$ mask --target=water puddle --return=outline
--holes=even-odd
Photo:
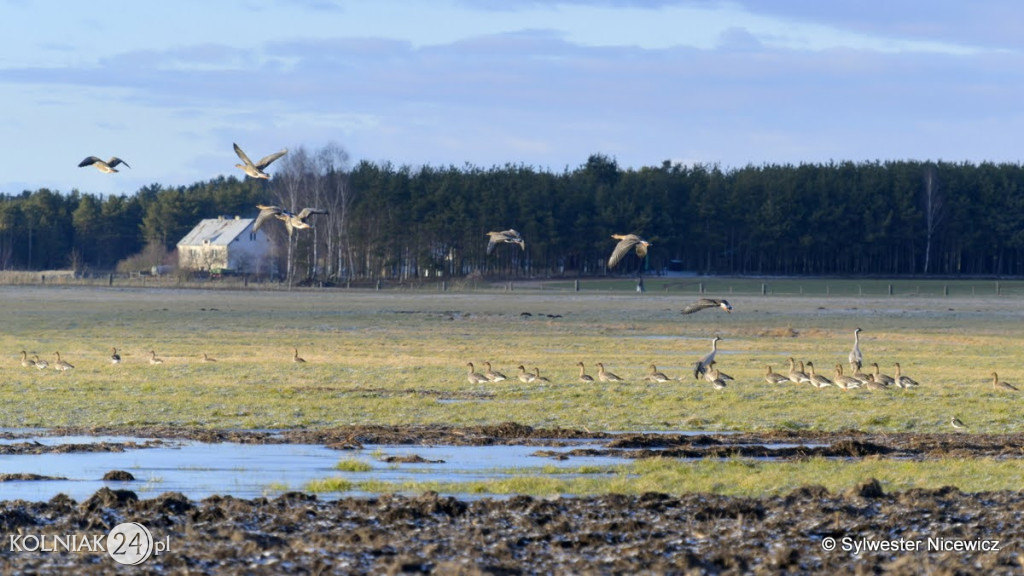
[[[366,445],[361,450],[341,451],[310,444],[262,444],[208,443],[184,440],[162,440],[160,446],[115,452],[57,452],[34,454],[0,455],[0,474],[33,474],[50,477],[63,477],[67,480],[13,480],[0,483],[0,500],[46,501],[61,492],[78,501],[87,498],[103,487],[130,489],[145,498],[172,491],[179,492],[192,499],[200,499],[216,494],[247,498],[270,496],[289,490],[302,490],[310,481],[340,476],[353,482],[372,480],[386,482],[469,482],[509,476],[501,470],[548,467],[544,474],[559,477],[557,469],[565,469],[567,475],[580,466],[606,466],[630,462],[625,458],[597,456],[560,459],[536,455],[537,446],[472,446]],[[0,440],[4,444],[29,442],[47,446],[74,444],[146,442],[149,438],[106,436],[29,436]],[[112,470],[125,470],[136,478],[130,482],[104,481],[102,476]],[[363,462],[370,468],[366,471],[352,472],[334,469],[341,460]],[[385,459],[418,456],[422,461],[409,463],[390,463]],[[331,492],[320,496],[329,499],[353,494]],[[572,448],[548,447],[553,453]]]

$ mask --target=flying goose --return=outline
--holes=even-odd
[[[717,349],[717,342],[722,339],[716,335],[712,341],[712,351],[709,353],[696,363],[694,369],[694,378],[699,379],[707,370],[709,366],[714,360]]]
[[[24,349],[21,352],[22,359],[21,357],[21,365],[24,367],[30,367],[34,366],[34,362],[27,357],[27,353]]]
[[[598,379],[602,382],[624,382],[624,380],[615,374],[607,371],[602,362],[596,363],[598,370]]]
[[[254,164],[236,143],[233,143],[234,150],[238,157],[242,160],[243,164],[236,164],[235,166],[243,170],[249,176],[255,178],[269,179],[269,175],[264,170],[274,161],[288,153],[287,149],[263,157],[259,162]]]
[[[153,365],[155,365],[162,364],[164,361],[156,355],[155,351],[151,350],[150,352],[150,356],[149,363]]]
[[[521,249],[525,250],[525,243],[519,232],[513,229],[497,232],[488,232],[489,240],[486,250],[487,255],[491,255],[498,243],[507,243],[518,244]]]
[[[580,368],[580,373],[578,378],[581,382],[588,383],[593,383],[594,381],[593,377],[590,376],[585,373],[585,368],[584,363],[581,361],[576,364]]]
[[[484,373],[485,378],[491,382],[497,382],[502,381],[508,379],[503,373],[492,370],[491,362],[484,362],[484,366],[486,367],[486,371]]]
[[[74,368],[74,366],[67,362],[61,359],[59,352],[55,352],[56,360],[54,364],[54,369],[62,373],[66,373],[69,369],[70,370]]]
[[[112,351],[110,358],[111,364],[117,364],[121,363],[121,356],[117,352],[116,347],[112,347],[111,351]]]
[[[307,229],[312,227],[307,221],[310,216],[317,214],[328,214],[328,211],[315,208],[305,208],[297,215],[280,207],[276,206],[256,205],[260,212],[253,226],[253,232],[256,232],[268,218],[274,217],[284,222],[290,237],[296,229]]]
[[[475,365],[471,362],[467,362],[468,371],[467,376],[467,380],[472,384],[479,384],[488,382],[488,379],[484,375],[479,373],[475,371]]]
[[[663,373],[658,371],[655,365],[651,364],[649,368],[648,374],[644,377],[644,381],[649,381],[661,383],[668,382],[672,380]]]
[[[533,383],[536,379],[533,373],[528,373],[523,365],[519,365],[517,368],[519,373],[518,374],[518,378],[521,382],[528,383]]]
[[[121,159],[115,156],[106,161],[103,160],[95,156],[88,156],[79,163],[78,167],[95,166],[100,172],[107,173],[115,173],[119,171],[114,167],[121,164],[129,168],[131,167]]]
[[[996,372],[992,372],[993,384],[994,388],[1010,391],[1020,391],[1017,387],[1009,383],[1002,381],[1000,381]]]
[[[637,256],[641,259],[645,257],[650,243],[639,236],[634,234],[621,235],[613,233],[612,238],[619,240],[612,253],[608,261],[608,268],[614,268],[623,257],[634,247]]]
[[[770,384],[779,384],[790,381],[790,378],[781,374],[773,372],[772,366],[767,364],[764,379]]]
[[[841,364],[837,363],[835,365],[835,374],[832,382],[839,388],[845,391],[853,389],[860,388],[861,384],[860,380],[852,376],[843,375],[843,369]]]
[[[550,383],[550,380],[548,378],[541,376],[540,372],[539,367],[534,367],[534,381],[539,382],[546,383]]]
[[[700,299],[684,308],[681,312],[681,314],[690,314],[709,308],[719,308],[731,314],[732,307],[727,300],[722,299],[700,298]]]
[[[292,361],[296,363],[305,363],[306,361],[298,355],[297,348],[293,348],[293,356]]]
[[[849,354],[848,359],[850,364],[859,363],[863,363],[863,357],[859,347],[859,334],[862,330],[861,328],[857,327],[854,332],[855,341],[852,349]]]
[[[834,383],[826,377],[815,373],[813,362],[808,361],[806,364],[808,377],[812,385],[820,389],[831,385]]]
[[[40,370],[46,369],[49,365],[48,361],[44,359],[40,359],[38,355],[33,355],[33,363],[36,368]]]

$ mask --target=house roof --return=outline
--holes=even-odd
[[[221,218],[204,219],[189,232],[177,245],[200,246],[208,244],[217,245],[228,245],[254,223],[254,219],[248,218]]]

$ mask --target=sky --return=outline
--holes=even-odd
[[[130,194],[147,185],[180,186],[228,175],[241,176],[231,144],[236,141],[254,160],[280,148],[318,150],[330,144],[341,146],[354,162],[489,168],[513,163],[555,172],[581,167],[592,154],[605,154],[627,169],[664,163],[716,164],[725,169],[754,165],[901,160],[1020,163],[1024,113],[1024,4],[1014,0],[732,0],[358,0],[237,0],[153,2],[91,0],[87,5],[27,0],[0,0],[0,128],[4,152],[0,165],[0,194],[45,188],[64,193]],[[131,166],[111,175],[76,165],[88,155],[121,157]]]

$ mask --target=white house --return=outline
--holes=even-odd
[[[195,270],[227,270],[244,274],[272,274],[276,273],[271,240],[263,230],[253,232],[252,227],[255,219],[236,217],[232,219],[221,217],[203,220],[197,225],[177,244],[179,268]]]

